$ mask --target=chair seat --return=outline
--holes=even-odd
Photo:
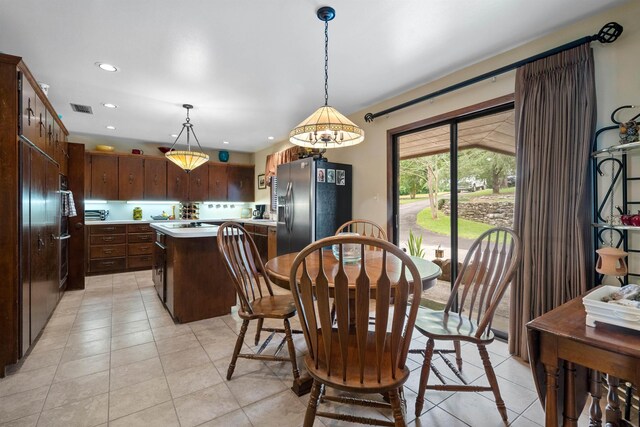
[[[318,369],[308,353],[305,357],[305,364],[310,375],[315,379],[329,386],[346,391],[350,391],[366,393],[373,392],[381,392],[396,389],[406,382],[410,372],[408,368],[396,369],[395,378],[391,374],[391,360],[389,344],[392,335],[387,333],[386,343],[383,355],[380,381],[378,381],[377,374],[375,336],[373,331],[368,332],[367,339],[363,382],[360,381],[358,351],[355,334],[349,334],[347,369],[346,381],[343,380],[343,369],[341,361],[339,341],[337,331],[333,328],[331,336],[331,375],[327,375],[327,362],[324,347],[324,335],[319,331],[319,354]]]
[[[434,339],[457,340],[486,343],[493,341],[494,335],[490,329],[486,332],[480,338],[476,338],[478,327],[477,323],[466,316],[453,312],[446,313],[443,311],[432,310],[424,307],[420,307],[418,313],[415,327],[423,334]]]
[[[240,312],[239,314],[241,317],[249,319],[262,318],[272,318],[283,319],[292,317],[295,315],[296,309],[292,295],[275,295],[255,299],[251,304],[254,313]]]

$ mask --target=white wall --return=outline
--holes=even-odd
[[[403,125],[512,93],[514,89],[515,71],[498,77],[495,81],[484,81],[450,94],[396,112],[387,117],[379,117],[372,123],[366,123],[363,117],[366,112],[374,113],[393,106],[530,56],[597,32],[607,22],[616,21],[624,26],[624,32],[621,38],[612,45],[603,45],[597,42],[592,43],[595,57],[598,107],[598,127],[610,124],[609,117],[612,110],[623,104],[640,104],[640,56],[637,52],[640,41],[640,1],[632,1],[627,4],[591,17],[527,44],[451,74],[411,91],[348,116],[366,131],[366,137],[363,143],[353,147],[329,150],[326,156],[332,161],[352,164],[354,172],[353,211],[354,218],[366,218],[385,225],[387,217],[387,187],[386,183],[387,161],[387,130]],[[266,155],[289,146],[287,142],[280,142],[254,154],[256,174],[263,173]],[[268,190],[256,190],[256,201],[268,203]],[[615,132],[602,140],[606,144],[616,143]]]

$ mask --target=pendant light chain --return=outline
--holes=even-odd
[[[324,68],[325,74],[325,106],[328,106],[328,21],[325,21],[325,64]]]

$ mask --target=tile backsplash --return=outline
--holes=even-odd
[[[154,202],[128,203],[124,201],[113,201],[92,203],[89,199],[85,204],[85,209],[90,209],[109,210],[109,214],[107,220],[133,220],[133,210],[136,206],[142,208],[143,216],[142,220],[151,220],[151,216],[160,215],[165,211],[168,215],[172,215],[174,205],[177,216],[178,214],[178,203]],[[199,202],[200,219],[217,219],[240,218],[244,207],[252,211],[255,204],[246,202],[217,202]]]

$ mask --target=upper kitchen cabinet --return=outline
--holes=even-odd
[[[119,156],[118,160],[118,200],[139,200],[143,199],[144,189],[144,162],[141,157],[123,156]]]
[[[144,158],[144,200],[165,200],[167,197],[167,164],[166,160],[159,158],[155,159],[149,158]]]
[[[229,165],[227,166],[228,172],[228,201],[237,202],[250,202],[254,200],[254,166]]]
[[[179,167],[171,162],[167,162],[167,196],[168,200],[185,201],[189,200],[189,174]]]
[[[47,154],[52,156],[53,152],[51,149],[51,142],[48,133],[48,128],[49,114],[45,105],[42,101],[40,97],[36,96],[35,99],[35,115],[37,126],[35,134],[35,141],[30,141]]]
[[[28,80],[21,75],[20,77],[21,95],[21,119],[20,134],[34,144],[36,144],[38,131],[38,122],[35,115],[36,103],[36,92]]]
[[[91,190],[90,199],[113,200],[118,200],[118,156],[106,154],[97,154],[93,153],[90,157],[91,181]]]
[[[208,166],[209,172],[209,196],[207,200],[220,201],[226,201],[228,196],[227,189],[228,178],[227,177],[227,164],[210,163]]]
[[[201,201],[208,200],[209,192],[209,169],[206,164],[205,164],[189,172],[189,201]]]

